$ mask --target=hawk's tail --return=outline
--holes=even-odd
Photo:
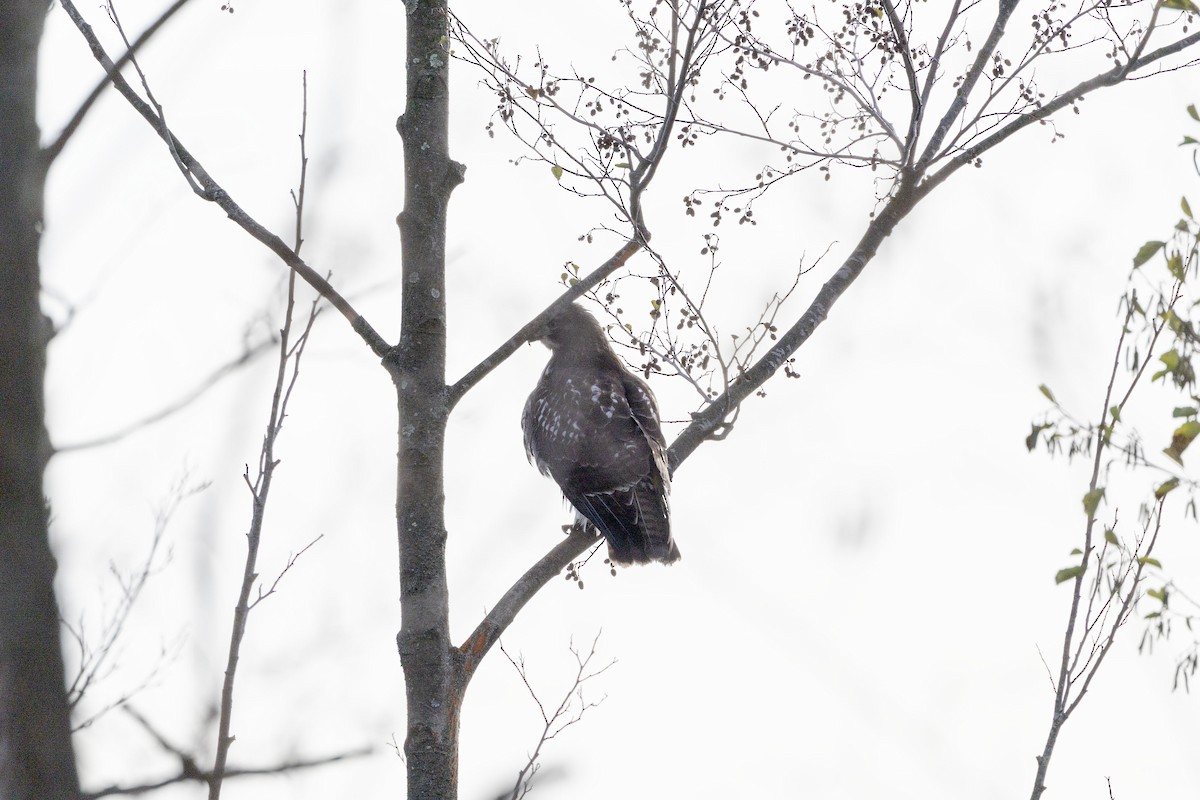
[[[670,564],[680,559],[680,553],[671,537],[668,500],[660,481],[655,480],[653,476],[646,476],[632,486],[605,492],[588,493],[568,498],[579,512],[591,522],[606,537],[611,561],[621,564],[659,562]]]

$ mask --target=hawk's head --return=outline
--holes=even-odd
[[[608,340],[601,326],[596,319],[581,307],[575,304],[569,304],[548,319],[536,330],[531,338],[539,339],[555,352],[584,350],[598,348],[608,350]]]

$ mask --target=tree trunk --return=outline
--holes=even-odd
[[[446,210],[450,193],[462,179],[462,167],[448,159],[448,20],[445,2],[409,0],[407,7],[407,95],[405,112],[397,124],[404,145],[405,205],[399,221],[403,252],[401,340],[387,361],[397,389],[399,413],[397,512],[400,567],[402,626],[397,641],[406,684],[408,797],[412,800],[453,800],[457,794],[458,721],[460,658],[450,639],[445,547],[443,456],[448,405],[445,381],[446,318],[445,275]]]
[[[50,449],[44,425],[43,384],[47,329],[40,311],[38,251],[41,227],[44,174],[35,116],[37,53],[47,7],[44,0],[0,0],[0,796],[8,800],[36,800],[79,797],[79,789],[71,743],[59,630],[59,616],[53,590],[55,563],[48,544],[48,516],[43,491],[43,472]]]

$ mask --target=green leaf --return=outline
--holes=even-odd
[[[1117,404],[1110,407],[1109,412],[1114,422],[1120,422],[1120,408]]]
[[[1049,388],[1044,384],[1038,386],[1040,392],[1052,403],[1057,403],[1053,394]]]
[[[1173,349],[1159,356],[1159,360],[1162,361],[1169,371],[1173,371],[1177,369],[1179,365],[1180,359],[1179,353]]]
[[[1118,538],[1113,530],[1109,528],[1106,528],[1104,534],[1105,541],[1110,544],[1119,547],[1120,543]]]
[[[1100,501],[1104,497],[1105,489],[1101,487],[1088,492],[1083,498],[1083,504],[1085,512],[1089,519],[1094,517]]]
[[[1024,441],[1028,451],[1033,451],[1037,445],[1038,437],[1042,431],[1053,427],[1053,424],[1032,424],[1030,433]]]
[[[1162,0],[1162,7],[1166,8],[1194,13],[1200,13],[1200,11],[1192,0]],[[1189,106],[1189,112],[1195,118],[1194,106]]]
[[[1182,146],[1190,144],[1196,144],[1200,143],[1200,141],[1190,136],[1185,136],[1183,140],[1179,146]]]
[[[1182,454],[1190,445],[1197,435],[1200,435],[1200,421],[1189,420],[1174,431],[1171,443],[1163,452],[1182,466]]]
[[[1181,435],[1188,438],[1188,441],[1192,441],[1200,432],[1200,423],[1193,420],[1189,420],[1175,430],[1175,435]]]
[[[556,181],[561,181],[562,176],[564,172],[563,168],[557,165],[553,165],[551,168],[552,173]]]
[[[1186,196],[1181,198],[1181,208],[1186,216],[1190,219],[1194,219],[1193,213],[1187,200]]]
[[[1074,548],[1070,551],[1070,555],[1082,555],[1082,550],[1078,548]]]
[[[1179,486],[1180,482],[1179,478],[1171,478],[1158,486],[1154,492],[1155,499],[1161,499]]]
[[[1196,121],[1200,121],[1200,114],[1198,114],[1196,106],[1193,104],[1187,106],[1187,111],[1190,116]]]
[[[1139,250],[1133,260],[1133,264],[1134,268],[1140,267],[1148,261],[1161,249],[1165,246],[1165,242],[1161,241],[1147,241]]]
[[[1162,567],[1161,563],[1155,558],[1148,556],[1137,558],[1138,563],[1144,565],[1160,568]]]
[[[1174,252],[1169,255],[1167,262],[1168,269],[1170,273],[1176,280],[1181,281],[1185,280],[1186,272],[1180,252]]]
[[[1172,416],[1176,418],[1181,417],[1190,417],[1194,416],[1199,412],[1196,406],[1189,406],[1187,407],[1177,407],[1172,411]]]
[[[1086,570],[1086,565],[1082,564],[1076,566],[1065,568],[1058,571],[1055,576],[1055,583],[1060,584],[1064,582],[1075,578],[1083,574]]]

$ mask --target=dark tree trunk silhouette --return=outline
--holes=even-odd
[[[52,587],[56,566],[48,544],[48,513],[43,492],[43,474],[50,450],[44,423],[43,380],[48,329],[39,308],[39,249],[45,170],[39,147],[35,112],[37,55],[47,4],[33,0],[3,0],[0,4],[0,797],[11,800],[78,797],[79,791],[65,694],[58,611]]]

